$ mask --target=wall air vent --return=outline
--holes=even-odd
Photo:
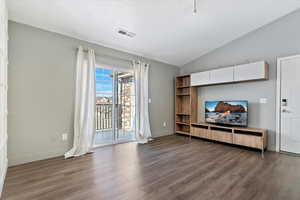
[[[131,37],[132,38],[136,36],[136,34],[132,32],[126,31],[128,30],[120,29],[118,31],[119,34],[124,35],[128,37]]]

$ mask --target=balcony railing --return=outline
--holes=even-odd
[[[96,104],[96,130],[105,130],[112,129],[112,104]]]
[[[109,130],[112,129],[112,104],[110,103],[99,103],[101,104],[96,104],[96,130],[99,131]],[[133,109],[130,105],[118,104],[118,116],[117,125],[118,129],[121,129],[128,130],[132,128],[132,113]]]

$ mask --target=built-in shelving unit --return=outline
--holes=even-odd
[[[190,77],[191,76],[188,75],[184,76],[178,76],[176,79],[176,112],[175,116],[176,118],[176,122],[175,127],[176,133],[188,135],[190,134],[190,83]]]
[[[175,102],[176,106],[175,117],[175,127],[176,133],[188,135],[190,135],[190,132],[191,122],[195,122],[196,116],[194,112],[191,108],[192,106],[192,102],[191,98],[195,95],[196,91],[196,88],[194,88],[190,87],[190,75],[182,75],[184,76],[180,76],[176,77],[176,98]]]
[[[197,118],[198,104],[197,106],[198,98],[198,86],[204,86],[220,84],[236,83],[248,81],[268,80],[268,63],[262,61],[260,62],[252,63],[203,72],[194,73],[190,75],[185,75],[176,77],[176,88],[175,103],[176,107],[175,116],[175,131],[176,133],[200,138],[226,143],[249,147],[259,149],[263,152],[267,147],[267,130],[263,129],[234,127],[228,127],[199,122]]]

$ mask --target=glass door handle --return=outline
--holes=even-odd
[[[282,108],[281,112],[282,111],[284,113],[290,113],[290,111],[285,108]]]
[[[281,106],[287,106],[287,99],[282,99],[281,102]]]

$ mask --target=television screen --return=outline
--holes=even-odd
[[[226,125],[239,126],[247,126],[248,120],[248,101],[206,101],[205,104],[205,121],[209,123],[213,123]]]

